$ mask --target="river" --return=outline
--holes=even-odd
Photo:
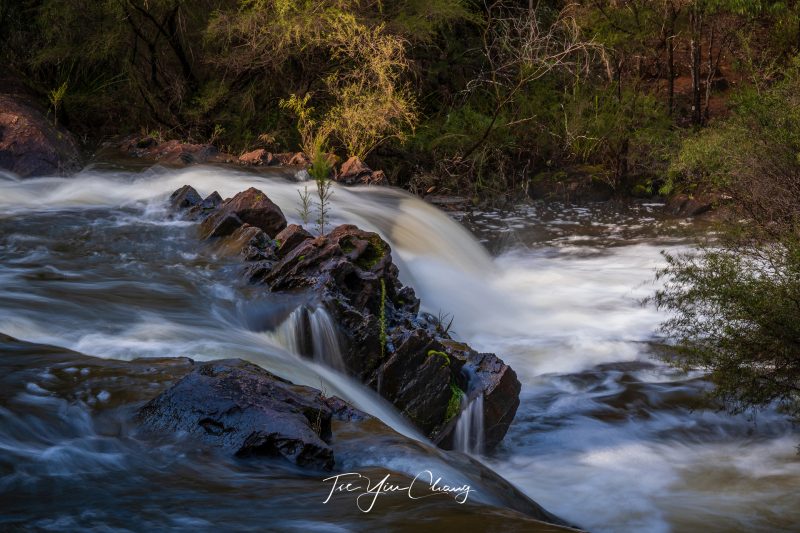
[[[104,163],[72,177],[19,180],[0,175],[0,333],[51,347],[0,350],[5,375],[0,400],[0,525],[62,531],[93,527],[99,530],[204,529],[335,531],[376,529],[417,530],[440,519],[464,530],[535,530],[538,526],[504,508],[502,497],[485,488],[470,505],[398,501],[364,515],[350,506],[322,505],[327,490],[320,479],[288,466],[244,464],[170,441],[156,444],[140,440],[130,422],[130,410],[171,378],[126,374],[112,362],[146,357],[246,358],[284,377],[344,397],[411,439],[402,444],[386,435],[364,435],[361,450],[340,458],[348,468],[384,468],[412,476],[422,468],[435,468],[455,479],[480,480],[482,462],[550,511],[591,531],[791,531],[800,521],[800,434],[779,414],[768,410],[753,417],[728,415],[703,396],[710,386],[699,372],[682,374],[653,358],[666,349],[656,330],[664,314],[641,301],[655,289],[654,272],[664,262],[661,252],[684,253],[706,229],[699,223],[662,218],[660,205],[640,203],[625,207],[534,204],[448,216],[417,198],[386,188],[334,188],[331,222],[349,222],[380,233],[391,244],[403,281],[415,288],[426,312],[453,316],[452,335],[481,350],[495,352],[516,370],[522,384],[521,405],[505,441],[489,455],[475,454],[474,461],[434,449],[388,404],[368,389],[322,365],[299,359],[280,333],[294,302],[239,282],[237,260],[222,258],[196,240],[193,223],[172,219],[164,201],[177,188],[188,183],[204,195],[216,190],[225,198],[254,185],[276,201],[290,221],[299,222],[299,184],[278,171],[247,172],[214,167],[128,169]],[[81,375],[105,375],[104,387],[82,385]],[[60,348],[109,360],[103,368]],[[364,446],[372,459],[364,463]]]

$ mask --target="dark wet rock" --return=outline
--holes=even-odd
[[[376,233],[364,231],[352,225],[339,226],[326,235],[314,238],[299,225],[286,226],[281,213],[282,230],[272,233],[254,224],[253,220],[265,222],[261,216],[251,216],[264,210],[273,214],[272,205],[257,189],[249,189],[223,204],[201,223],[203,235],[226,237],[215,244],[230,253],[239,252],[246,260],[246,277],[250,282],[266,284],[272,292],[301,293],[309,306],[323,306],[339,328],[344,369],[386,398],[428,436],[443,447],[453,447],[452,437],[462,405],[462,395],[471,400],[480,395],[484,396],[485,446],[489,450],[502,440],[518,408],[520,385],[515,373],[494,354],[482,354],[450,339],[445,328],[429,317],[419,315],[419,301],[412,288],[403,286],[392,258],[390,246]],[[297,342],[303,355],[313,354],[311,327],[299,327]]]
[[[665,206],[665,210],[671,215],[681,217],[693,217],[705,214],[713,210],[715,206],[720,200],[718,197],[709,194],[691,195],[681,193],[676,194],[669,198]]]
[[[275,236],[275,240],[278,247],[277,253],[279,257],[285,257],[287,254],[307,240],[313,239],[313,236],[301,226],[294,224],[290,224],[278,234]]]
[[[261,191],[252,187],[238,194],[221,204],[218,209],[206,218],[201,225],[201,232],[206,237],[214,237],[230,235],[239,226],[244,222],[263,230],[268,236],[273,237],[286,227],[286,220],[280,208],[276,205]]]
[[[470,199],[458,196],[438,195],[425,195],[424,200],[435,205],[441,209],[448,211],[464,211],[469,209],[472,205]]]
[[[200,228],[202,237],[207,239],[214,238],[225,237],[235,232],[244,222],[234,213],[217,211],[209,215],[202,223]]]
[[[73,409],[86,412],[98,433],[106,436],[104,442],[113,447],[114,435],[119,435],[120,422],[128,426],[130,414],[148,403],[166,402],[155,410],[159,417],[136,434],[138,444],[147,444],[146,436],[156,437],[159,453],[172,449],[183,457],[160,473],[180,476],[186,461],[198,461],[193,467],[211,466],[209,473],[218,472],[219,464],[209,465],[213,457],[202,448],[214,448],[234,455],[239,448],[231,445],[230,432],[220,435],[216,420],[224,426],[234,421],[234,429],[246,434],[247,423],[265,419],[277,403],[277,409],[287,408],[289,413],[281,412],[281,421],[290,418],[289,428],[298,428],[297,436],[309,436],[313,441],[300,440],[294,450],[289,446],[287,455],[275,444],[279,439],[265,439],[265,449],[257,448],[245,461],[252,463],[281,461],[308,457],[293,451],[306,449],[308,443],[321,448],[320,441],[333,450],[334,472],[353,472],[386,471],[385,457],[411,457],[413,462],[438,471],[437,465],[445,463],[461,473],[483,497],[493,502],[493,507],[466,506],[501,512],[492,516],[486,527],[496,526],[497,516],[509,515],[516,518],[508,523],[528,531],[562,531],[517,515],[511,510],[550,524],[565,524],[477,460],[461,454],[443,454],[426,443],[407,438],[337,397],[323,397],[314,389],[300,387],[301,404],[284,403],[281,398],[294,398],[298,387],[239,360],[198,363],[186,358],[146,358],[129,361],[91,357],[61,348],[19,341],[0,333],[0,403],[15,417],[31,421],[39,428],[57,427],[64,422],[58,408],[30,409],[30,403],[12,400],[28,394],[30,383],[39,383],[47,390],[48,406],[56,399],[69,401]],[[210,379],[200,390],[211,391],[207,396],[176,384],[183,378],[197,372],[206,364],[219,369],[232,368],[238,375],[228,374],[227,379],[242,381],[217,388],[213,386],[224,378],[220,375]],[[283,483],[323,477],[313,472],[286,477],[287,470],[282,468],[273,488],[279,490]],[[243,398],[254,399],[253,403],[245,402],[243,412],[213,412],[201,426],[205,412],[215,406],[240,405]],[[330,437],[324,435],[316,416],[306,416],[308,406],[315,413],[320,411],[330,410]],[[187,446],[185,437],[178,437],[177,445],[162,447],[163,438],[175,437],[177,432],[194,435],[194,446]],[[391,481],[408,485],[416,472],[397,472],[390,468]],[[258,384],[289,390],[259,395]],[[276,427],[270,423],[253,428],[252,433],[268,434]],[[147,446],[137,446],[142,459],[146,460]],[[267,459],[270,454],[278,454],[278,459]],[[459,514],[448,513],[448,520]],[[186,406],[198,406],[196,412]],[[102,390],[104,400],[97,399]],[[409,509],[418,507],[413,501]]]
[[[347,185],[388,185],[388,181],[383,171],[374,171],[358,158],[354,156],[343,163],[338,174],[335,178],[337,182]]]
[[[4,169],[23,177],[29,177],[47,175],[65,175],[78,171],[80,167],[78,144],[72,135],[63,128],[56,128],[39,108],[22,97],[0,94],[0,169]]]
[[[237,228],[228,236],[220,240],[216,244],[217,251],[223,255],[231,255],[238,254],[246,261],[250,262],[259,261],[267,261],[274,262],[277,258],[275,254],[276,250],[276,246],[273,240],[262,230],[246,223],[244,223]]]
[[[184,186],[172,193],[169,199],[170,205],[173,209],[183,210],[191,208],[200,205],[203,201],[203,200],[199,193],[192,187],[188,185],[184,185]]]
[[[327,441],[331,439],[331,410],[318,390],[293,384],[253,364],[240,360],[222,360],[200,364],[177,383],[148,403],[138,413],[144,427],[158,431],[185,432],[208,444],[220,447],[236,456],[280,456],[300,466],[330,470],[334,464],[333,451]]]
[[[201,202],[200,206],[204,209],[213,209],[219,207],[223,203],[223,199],[217,191],[214,191]]]

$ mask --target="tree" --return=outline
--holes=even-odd
[[[593,41],[582,41],[579,27],[568,6],[562,10],[553,10],[539,3],[529,3],[528,7],[517,7],[498,0],[486,5],[486,18],[482,39],[482,52],[485,59],[485,70],[474,80],[469,83],[468,91],[486,91],[491,99],[492,109],[489,122],[479,137],[460,157],[466,159],[486,141],[495,129],[501,126],[498,122],[502,112],[513,102],[517,96],[534,82],[557,70],[575,75],[589,68],[591,52],[597,48]],[[534,117],[516,117],[513,122],[529,120]]]

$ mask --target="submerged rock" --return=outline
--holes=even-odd
[[[299,225],[286,226],[281,214],[283,225],[280,232],[275,231],[280,224],[263,224],[264,219],[241,207],[257,204],[271,213],[280,212],[259,190],[249,189],[223,204],[202,222],[203,235],[227,237],[216,245],[239,251],[248,263],[246,271],[250,281],[267,285],[272,292],[302,292],[312,307],[325,309],[338,330],[333,335],[341,340],[341,365],[347,373],[356,377],[387,399],[431,439],[447,449],[454,446],[453,433],[460,413],[467,402],[482,395],[484,427],[481,440],[489,450],[503,439],[519,405],[520,384],[513,370],[494,354],[476,352],[467,345],[453,341],[444,327],[435,320],[418,314],[420,303],[413,290],[400,282],[396,265],[392,261],[391,248],[378,234],[347,225],[336,227],[330,233],[314,238]],[[302,355],[314,354],[312,329],[308,322],[308,313],[300,313],[295,333],[297,345],[306,347]],[[263,222],[259,228],[252,221]]]
[[[70,174],[80,169],[78,145],[72,135],[62,128],[56,128],[38,108],[21,98],[0,93],[0,169],[5,169],[23,177]]]

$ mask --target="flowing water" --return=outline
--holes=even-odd
[[[208,529],[222,524],[229,529],[321,530],[412,529],[441,520],[461,529],[534,530],[541,527],[506,509],[508,501],[484,481],[480,464],[459,453],[444,453],[432,447],[389,405],[365,387],[337,373],[336,333],[325,313],[294,297],[273,295],[237,281],[238,262],[197,243],[192,224],[169,218],[163,201],[183,184],[228,197],[252,185],[261,189],[296,223],[300,184],[278,175],[213,168],[124,170],[107,164],[69,178],[16,179],[0,175],[0,333],[106,359],[107,367],[56,348],[9,348],[0,353],[5,374],[0,401],[0,526],[27,523],[35,529]],[[653,270],[663,263],[660,250],[687,251],[700,228],[686,222],[659,220],[659,205],[582,208],[536,205],[464,216],[459,224],[426,203],[392,189],[334,189],[333,223],[349,222],[381,233],[390,243],[404,282],[414,286],[426,312],[452,314],[454,335],[479,349],[497,353],[516,370],[522,383],[521,407],[505,441],[490,455],[481,455],[474,429],[483,422],[468,415],[459,420],[460,447],[509,480],[550,511],[593,531],[792,530],[800,520],[800,434],[775,412],[764,412],[754,420],[726,415],[703,398],[708,386],[700,374],[683,375],[652,359],[663,347],[655,332],[663,315],[639,301],[653,291]],[[143,443],[128,422],[131,409],[170,381],[170,376],[119,370],[112,360],[179,356],[206,359],[241,356],[289,379],[344,397],[412,440],[379,432],[357,436],[337,460],[346,468],[397,472],[411,477],[423,469],[434,469],[452,482],[471,482],[478,489],[470,505],[393,498],[367,515],[348,505],[321,505],[328,489],[313,475],[282,464],[243,463],[200,450],[182,448],[180,442]],[[312,329],[313,347],[299,346],[305,324]]]

